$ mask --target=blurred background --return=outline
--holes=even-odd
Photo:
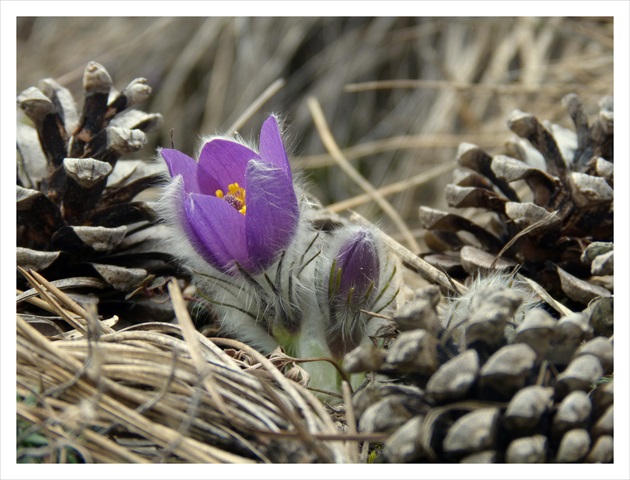
[[[242,137],[256,141],[260,125],[271,111],[283,114],[294,167],[303,171],[312,191],[326,206],[362,194],[363,190],[345,174],[326,151],[308,105],[309,97],[318,101],[336,142],[346,157],[376,189],[397,182],[409,182],[387,198],[415,236],[419,238],[418,205],[446,208],[442,193],[460,142],[475,143],[491,153],[498,153],[511,134],[505,122],[514,109],[526,110],[541,119],[572,126],[559,100],[570,91],[579,94],[589,114],[596,113],[600,97],[613,94],[613,18],[371,18],[43,18],[18,18],[17,69],[17,94],[43,78],[52,77],[71,90],[80,105],[82,72],[91,59],[104,65],[120,91],[135,77],[146,77],[154,92],[140,109],[164,115],[162,131],[149,135],[149,144],[133,158],[152,158],[157,146],[171,146],[170,129],[175,147],[193,156],[201,136],[226,131],[270,87],[285,81],[238,130]],[[382,225],[395,239],[398,233],[374,202],[353,205],[354,209]]]

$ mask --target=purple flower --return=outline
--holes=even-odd
[[[261,129],[258,153],[236,141],[222,138],[215,138],[205,144],[200,154],[198,162],[177,150],[162,149],[161,154],[167,164],[171,177],[182,176],[180,202],[182,215],[181,222],[188,239],[199,254],[208,262],[222,272],[234,272],[236,264],[252,274],[259,273],[272,265],[277,259],[279,252],[287,247],[294,235],[298,223],[299,211],[287,154],[283,145],[278,125],[274,117],[268,117]]]
[[[328,329],[327,342],[334,356],[340,358],[351,349],[357,346],[362,337],[365,324],[365,316],[361,311],[371,304],[375,291],[379,284],[380,264],[376,241],[372,233],[368,229],[360,228],[352,233],[342,244],[332,264],[328,284],[328,300],[331,324]]]

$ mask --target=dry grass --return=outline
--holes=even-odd
[[[195,330],[178,283],[173,279],[168,286],[177,324],[151,322],[116,330],[117,318],[103,319],[71,298],[58,285],[76,286],[76,282],[49,282],[36,272],[19,269],[33,288],[24,292],[17,290],[17,307],[25,301],[50,314],[48,326],[60,333],[46,335],[21,315],[17,315],[17,375],[18,457],[21,461],[136,463],[162,462],[212,463],[289,462],[364,463],[370,444],[383,442],[388,436],[381,433],[357,433],[349,383],[342,382],[344,406],[333,410],[302,385],[304,376],[298,361],[278,351],[267,358],[246,344],[227,338],[208,338]],[[418,273],[447,288],[453,284],[462,291],[466,288],[446,276],[383,233],[383,238],[391,251]],[[368,223],[362,216],[354,214],[353,221]]]
[[[145,76],[155,92],[143,110],[163,113],[165,121],[162,133],[152,137],[143,155],[150,157],[157,145],[170,145],[169,130],[174,129],[173,138],[176,148],[192,154],[200,136],[236,128],[247,138],[253,137],[270,110],[285,115],[296,168],[304,169],[315,193],[326,205],[364,194],[363,188],[339,172],[332,155],[325,150],[307,101],[315,97],[342,153],[376,189],[407,179],[409,184],[387,194],[391,204],[412,231],[418,227],[417,206],[443,203],[441,191],[448,175],[418,181],[418,176],[453,161],[460,142],[474,143],[485,149],[500,148],[510,135],[505,122],[512,109],[525,109],[545,120],[568,122],[560,100],[566,93],[575,92],[593,112],[600,98],[613,92],[613,19],[599,18],[249,18],[22,18],[18,23],[18,91],[48,76],[78,92],[85,63],[93,59],[106,67],[120,90],[134,77]],[[383,207],[362,196],[360,213],[378,219]],[[273,94],[243,124],[239,120],[266,91]],[[385,218],[382,225],[390,230],[392,223]]]
[[[32,426],[22,429],[20,441],[24,446],[35,432],[46,440],[42,448],[18,448],[18,458],[34,457],[53,462],[63,461],[69,450],[85,462],[181,462],[204,463],[293,462],[346,462],[357,456],[357,441],[383,439],[378,435],[341,434],[329,411],[310,391],[285,376],[286,365],[295,367],[290,358],[279,354],[268,359],[241,342],[222,338],[208,339],[194,329],[177,282],[169,283],[169,289],[179,325],[159,323],[142,324],[115,332],[107,320],[101,320],[84,309],[63,292],[34,272],[23,272],[36,290],[20,296],[20,301],[34,302],[78,328],[48,338],[18,315],[17,320],[17,377],[18,417]]]
[[[252,136],[269,110],[286,116],[296,169],[304,170],[315,194],[336,213],[352,208],[390,232],[389,245],[425,277],[444,284],[443,274],[425,265],[414,254],[423,248],[417,206],[443,206],[442,192],[458,146],[463,141],[498,150],[510,135],[505,122],[512,109],[528,110],[541,119],[566,122],[560,99],[569,92],[577,93],[588,108],[595,108],[600,97],[612,93],[613,19],[571,18],[351,18],[23,18],[18,20],[17,93],[45,77],[52,77],[77,92],[85,64],[92,59],[106,66],[119,90],[134,77],[145,76],[155,92],[143,110],[163,113],[164,131],[153,137],[141,156],[150,157],[158,145],[170,145],[170,128],[176,148],[192,154],[200,135],[236,129],[246,138]],[[310,391],[285,377],[291,358],[268,359],[235,340],[206,338],[194,330],[176,282],[169,286],[179,325],[152,323],[116,331],[114,319],[102,319],[35,274],[25,273],[36,291],[18,294],[18,302],[29,301],[57,316],[65,334],[47,336],[18,315],[17,372],[18,416],[23,422],[17,457],[54,462],[345,462],[358,460],[360,442],[381,441],[383,436],[356,434],[352,421],[343,435],[328,409]]]

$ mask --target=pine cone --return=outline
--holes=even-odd
[[[391,433],[379,458],[385,462],[572,462],[611,462],[613,458],[613,340],[602,336],[594,337],[588,314],[583,312],[555,319],[542,308],[522,304],[525,285],[515,285],[513,276],[495,275],[475,282],[467,294],[452,301],[450,309],[438,314],[439,291],[437,287],[428,287],[394,317],[394,324],[400,332],[388,347],[362,346],[347,354],[344,365],[350,372],[377,371],[379,380],[356,393],[353,400],[360,431]]]
[[[598,118],[591,124],[578,97],[572,94],[565,97],[563,102],[575,126],[575,132],[553,125],[545,126],[531,114],[516,111],[507,124],[519,138],[507,145],[507,155],[490,155],[478,147],[468,144],[461,145],[458,155],[459,168],[455,173],[454,183],[447,186],[446,198],[450,206],[458,208],[474,207],[487,214],[483,226],[462,216],[424,207],[419,208],[421,221],[427,230],[426,242],[434,252],[424,257],[428,262],[445,269],[452,275],[461,278],[478,271],[502,270],[518,265],[521,273],[540,284],[557,300],[574,309],[580,309],[597,297],[610,297],[612,289],[613,193],[613,115],[611,98],[602,99]]]
[[[474,145],[461,145],[454,183],[445,191],[449,205],[458,208],[474,207],[485,213],[484,224],[474,222],[463,216],[420,207],[420,218],[428,230],[425,241],[435,251],[424,258],[458,278],[468,279],[468,292],[459,292],[444,303],[437,285],[422,290],[395,314],[390,331],[382,333],[382,345],[361,346],[347,354],[344,365],[351,372],[376,372],[371,383],[352,398],[360,430],[391,433],[379,458],[383,462],[613,462],[613,300],[612,296],[613,244],[612,100],[604,99],[598,119],[590,126],[582,106],[574,94],[563,99],[576,128],[576,133],[551,125],[545,128],[534,116],[516,111],[508,124],[520,138],[508,145],[508,155],[491,156]],[[540,296],[561,315],[554,319],[540,300]],[[531,283],[532,278],[546,289],[546,293]]]
[[[123,155],[137,151],[146,143],[145,133],[158,127],[163,120],[160,114],[149,114],[130,108],[146,99],[152,91],[144,78],[134,79],[121,93],[115,90],[108,72],[99,64],[90,61],[85,70],[83,80],[85,99],[80,115],[70,92],[52,79],[46,79],[18,95],[18,104],[31,122],[19,121],[17,133],[18,161],[17,190],[17,262],[20,267],[41,272],[48,280],[61,280],[64,287],[96,287],[100,301],[119,302],[128,305],[142,303],[140,298],[127,299],[133,292],[160,283],[153,277],[162,271],[168,258],[151,251],[156,236],[152,224],[154,217],[150,202],[135,199],[137,195],[156,183],[162,175],[160,164],[133,160],[118,161]],[[25,288],[25,281],[18,274],[18,288]]]

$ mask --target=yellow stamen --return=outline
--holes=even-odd
[[[228,193],[226,195],[223,190],[216,190],[215,194],[217,198],[225,199],[229,203],[242,214],[245,215],[246,213],[246,204],[245,200],[246,196],[246,192],[244,188],[240,187],[238,183],[234,182],[236,183],[229,184],[227,189]]]

